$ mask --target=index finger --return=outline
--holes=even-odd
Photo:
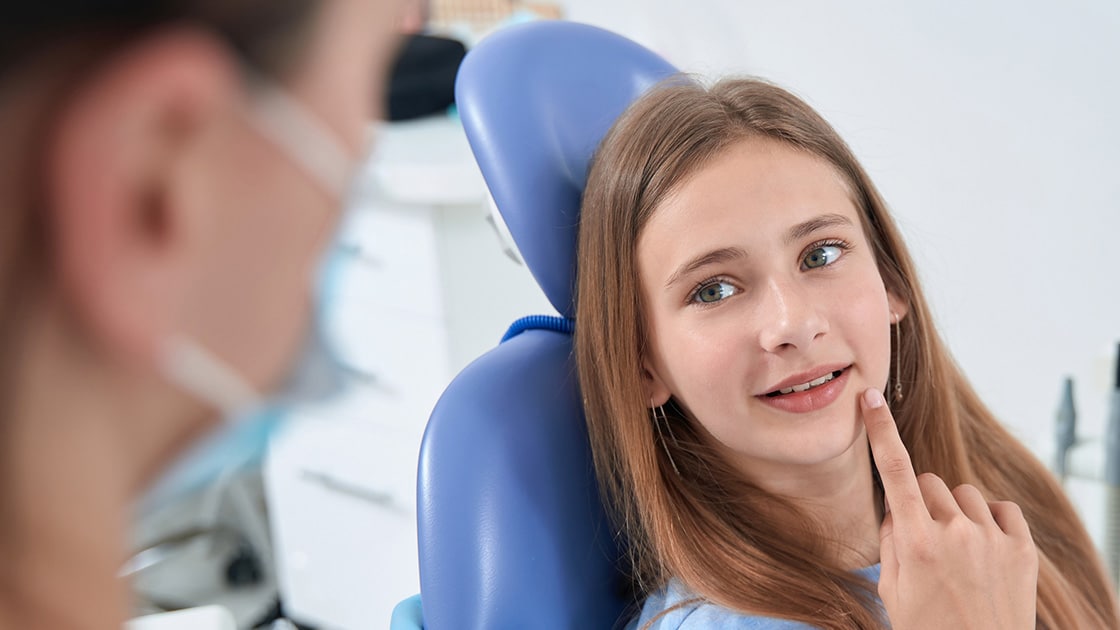
[[[907,450],[898,432],[896,424],[880,392],[871,387],[860,398],[860,404],[872,452],[895,523],[903,528],[930,518]]]

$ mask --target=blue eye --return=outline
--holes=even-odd
[[[732,285],[723,281],[713,281],[700,286],[693,295],[693,301],[710,304],[720,301],[735,294],[738,290]]]
[[[823,267],[833,263],[842,255],[842,248],[837,245],[823,245],[811,249],[805,256],[802,262],[805,268],[813,269]]]

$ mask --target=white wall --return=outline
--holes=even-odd
[[[567,18],[610,28],[651,47],[685,70],[712,78],[728,74],[757,74],[790,88],[814,105],[847,139],[891,205],[911,247],[942,332],[956,358],[988,404],[1019,436],[1042,453],[1050,437],[1063,374],[1075,376],[1081,435],[1100,436],[1104,425],[1110,357],[1120,332],[1120,121],[1120,4],[1107,0],[1071,2],[913,2],[808,0],[796,2],[724,0],[566,0]],[[1077,496],[1096,534],[1095,497]]]

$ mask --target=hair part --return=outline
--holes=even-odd
[[[911,258],[882,198],[848,146],[821,116],[790,92],[758,79],[723,80],[708,89],[685,77],[675,77],[638,99],[610,129],[593,160],[581,211],[577,289],[576,354],[595,466],[610,513],[621,529],[633,579],[641,593],[662,587],[671,576],[679,579],[702,598],[734,610],[801,621],[825,628],[881,628],[886,623],[873,586],[841,566],[825,524],[815,523],[799,507],[750,483],[710,445],[704,430],[671,400],[665,407],[673,438],[663,439],[645,400],[642,365],[648,333],[636,258],[637,241],[653,213],[688,178],[735,143],[757,139],[776,141],[826,160],[848,185],[887,291],[908,306],[897,347],[892,339],[891,374],[900,373],[907,396],[891,408],[917,472],[935,472],[950,486],[972,482],[987,496],[1015,501],[1024,511],[1041,554],[1037,611],[1039,628],[1110,627],[1118,621],[1116,602],[1092,544],[1067,499],[1043,466],[996,421],[956,366],[937,333]]]

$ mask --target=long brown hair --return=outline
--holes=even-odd
[[[827,122],[797,97],[762,80],[728,79],[708,88],[681,77],[658,87],[633,104],[605,137],[593,162],[583,200],[578,257],[576,348],[582,392],[597,473],[612,515],[623,534],[633,577],[640,591],[648,593],[675,576],[701,598],[738,611],[797,620],[825,628],[881,628],[884,623],[873,585],[840,566],[826,524],[815,523],[792,503],[744,480],[704,439],[703,430],[671,400],[665,407],[671,440],[650,415],[640,368],[647,336],[635,251],[643,226],[675,187],[728,147],[749,138],[770,138],[827,160],[847,182],[887,290],[909,306],[897,347],[892,343],[892,375],[898,371],[907,395],[891,407],[917,472],[934,472],[950,486],[973,483],[989,498],[1018,502],[1029,523],[1040,554],[1037,611],[1039,629],[1116,627],[1120,617],[1109,580],[1074,509],[1047,470],[998,423],[955,364],[936,331],[912,261],[882,198],[849,148]]]

